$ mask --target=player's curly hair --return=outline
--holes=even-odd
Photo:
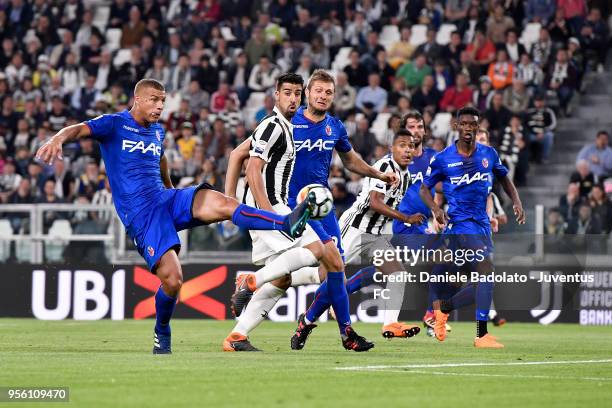
[[[476,116],[480,121],[481,115],[479,110],[475,108],[470,106],[467,106],[457,110],[456,117],[456,119],[458,119],[463,115],[467,115]]]

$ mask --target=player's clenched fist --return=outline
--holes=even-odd
[[[422,224],[426,219],[426,218],[423,214],[419,213],[418,213],[407,216],[405,222],[409,224],[418,225]]]
[[[379,179],[384,182],[395,187],[399,184],[399,176],[394,172],[388,172],[384,173],[381,173]]]

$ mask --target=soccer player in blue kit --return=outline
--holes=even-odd
[[[450,250],[460,250],[471,249],[484,255],[482,261],[473,265],[481,277],[475,285],[477,334],[473,345],[478,348],[503,348],[496,338],[488,333],[487,323],[493,292],[493,283],[484,278],[494,272],[491,257],[493,247],[490,222],[486,207],[494,176],[498,179],[504,190],[512,200],[517,223],[525,224],[525,214],[515,186],[507,176],[508,171],[501,162],[494,148],[476,143],[476,135],[479,129],[480,115],[479,110],[466,106],[456,113],[457,121],[455,125],[459,135],[459,140],[433,157],[420,190],[420,197],[430,210],[439,224],[446,224],[444,211],[435,203],[431,195],[431,190],[438,182],[442,182],[443,192],[448,202],[448,221],[444,233],[449,239]],[[461,291],[449,299],[444,301],[440,295],[433,303],[435,318],[434,332],[437,339],[442,342],[446,337],[446,324],[450,311],[462,306],[454,301],[463,296]],[[434,286],[442,289],[444,284]]]
[[[183,280],[178,254],[181,244],[176,231],[230,219],[235,224],[247,229],[262,230],[280,230],[296,238],[302,233],[313,210],[310,198],[306,200],[291,213],[285,216],[240,204],[234,199],[214,190],[207,184],[180,189],[173,188],[163,150],[164,130],[158,122],[163,110],[166,96],[164,87],[158,80],[144,79],[135,84],[133,108],[122,112],[103,115],[79,124],[69,126],[61,130],[39,149],[36,155],[39,160],[50,164],[57,158],[62,160],[62,144],[81,138],[92,137],[99,141],[107,173],[113,194],[113,202],[120,218],[152,273],[157,275],[162,283],[155,296],[156,315],[153,354],[171,354],[171,337],[170,322]]]

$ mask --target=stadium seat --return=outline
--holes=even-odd
[[[131,60],[131,50],[126,48],[118,50],[113,60],[113,63],[115,67],[119,67],[128,62]]]
[[[13,230],[9,220],[5,219],[0,219],[0,262],[6,261],[10,256],[10,251],[11,241],[13,234]]]
[[[352,47],[341,47],[336,55],[332,64],[332,69],[338,71],[342,71],[349,63],[349,57]]]
[[[380,112],[377,116],[373,122],[371,128],[370,126],[370,131],[374,134],[379,142],[383,140],[385,134],[388,127],[387,125],[388,121],[391,116],[391,113],[385,112]]]
[[[163,120],[167,120],[171,113],[176,112],[179,108],[180,102],[182,98],[179,92],[166,93],[166,104],[161,116]]]
[[[15,246],[15,252],[16,260],[21,263],[27,263],[31,262],[32,258],[32,240],[17,240]]]
[[[236,40],[236,38],[233,34],[231,28],[227,26],[222,26],[224,27],[220,27],[220,32],[222,37],[227,41],[232,41]]]
[[[108,49],[112,52],[120,48],[120,46],[122,35],[122,30],[117,28],[111,28],[106,31],[106,45]]]
[[[450,37],[452,32],[457,30],[457,28],[455,24],[442,24],[439,29],[436,38],[436,42],[441,45],[447,45],[450,41]]]
[[[426,42],[426,40],[427,26],[423,24],[417,24],[412,26],[411,31],[412,31],[410,41],[411,44],[417,46],[422,44]]]
[[[452,114],[447,112],[439,112],[434,118],[430,126],[432,131],[432,135],[435,137],[446,137],[447,133],[451,130],[451,124]]]
[[[72,234],[72,228],[68,220],[55,220],[51,226],[48,233],[50,239],[45,242],[45,246],[44,253],[46,262],[55,262],[62,261],[64,248],[67,244],[67,240]]]
[[[382,29],[379,38],[379,43],[388,49],[396,42],[400,40],[400,31],[396,25],[385,25]]]
[[[519,42],[524,45],[527,51],[530,52],[532,45],[538,40],[541,27],[541,23],[528,23],[523,30],[519,39]]]
[[[100,5],[95,8],[95,11],[93,21],[93,25],[97,27],[101,32],[104,32],[109,21],[110,13],[110,8],[111,7],[107,6]]]
[[[246,103],[246,108],[257,109],[257,110],[262,108],[264,104],[264,100],[266,95],[265,92],[252,92],[249,96],[249,97]]]

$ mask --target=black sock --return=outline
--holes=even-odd
[[[485,320],[477,320],[477,337],[483,337],[488,333],[487,326],[487,321]]]
[[[454,308],[453,308],[451,300],[441,300],[440,303],[440,311],[446,314],[450,313]]]

